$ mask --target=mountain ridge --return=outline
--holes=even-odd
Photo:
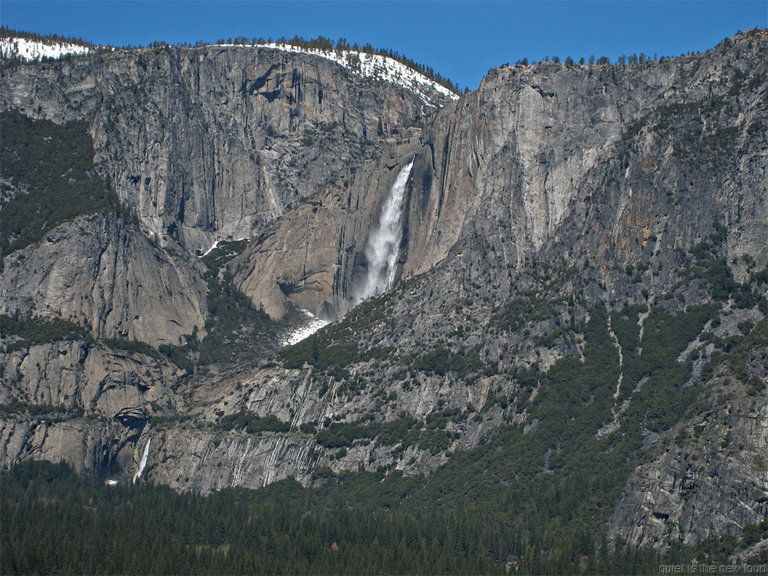
[[[169,353],[113,351],[76,339],[46,341],[13,349],[14,339],[4,338],[3,399],[2,441],[4,466],[29,458],[65,459],[81,472],[127,478],[134,473],[151,438],[145,481],[205,493],[233,486],[256,488],[290,477],[309,487],[359,471],[429,479],[430,487],[482,508],[481,496],[542,503],[563,486],[600,486],[597,499],[569,500],[565,530],[588,518],[595,533],[635,548],[695,544],[714,536],[739,536],[744,525],[758,524],[766,517],[765,428],[758,423],[766,408],[765,316],[768,312],[768,215],[765,201],[767,33],[758,31],[731,39],[706,54],[626,66],[574,67],[552,63],[494,69],[477,90],[426,115],[419,97],[398,87],[374,86],[296,54],[269,54],[247,63],[235,48],[173,48],[5,70],[0,78],[3,109],[31,111],[33,116],[90,120],[98,166],[136,217],[123,241],[146,252],[137,262],[170,262],[195,289],[195,315],[184,314],[171,343],[162,327],[142,336],[132,313],[145,305],[129,303],[119,315],[124,327],[93,331],[96,339],[135,337]],[[206,336],[222,333],[224,349],[245,337],[216,326],[245,307],[240,292],[275,325],[289,327],[298,308],[338,321],[274,356],[275,343],[245,361],[200,363],[193,374],[171,360],[200,359]],[[410,161],[414,165],[406,183],[393,289],[354,307],[351,298],[369,268],[365,248],[397,176]],[[37,245],[6,255],[0,312],[10,317],[51,307],[51,298],[21,296],[45,284],[24,262],[38,262],[67,235],[90,234],[101,217],[62,225]],[[75,348],[89,351],[110,376],[91,368],[65,392],[60,379],[76,356]],[[248,180],[260,172],[249,209],[222,207],[229,197],[243,200]],[[98,75],[102,94],[122,85],[113,100],[89,96]],[[180,158],[205,160],[214,167],[189,172]],[[220,235],[231,235],[231,243],[198,258]],[[40,416],[30,406],[65,406]],[[164,88],[166,78],[181,78],[177,92]],[[158,365],[149,377],[140,375],[143,363]],[[191,291],[172,289],[174,304]],[[170,154],[176,142],[189,154]]]
[[[322,38],[328,48],[314,47],[315,41],[304,41],[305,45],[286,42],[269,42],[261,40],[251,45],[245,42],[206,44],[199,41],[195,47],[212,47],[262,49],[270,49],[288,52],[314,55],[336,63],[364,78],[387,81],[404,87],[418,95],[428,107],[438,108],[446,102],[458,99],[459,95],[450,88],[440,83],[451,84],[438,75],[438,80],[433,79],[401,60],[409,61],[396,55],[382,54],[372,51],[356,50],[341,44],[334,49],[333,43]],[[56,36],[41,36],[4,29],[0,33],[0,59],[10,62],[18,61],[27,63],[45,60],[56,60],[64,57],[88,55],[92,50],[103,51],[115,51],[116,47],[97,47],[83,41],[62,39]],[[173,46],[159,42],[148,48],[122,48],[121,50],[133,51]]]

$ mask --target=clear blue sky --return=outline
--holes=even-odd
[[[332,1],[128,0],[70,1],[0,0],[0,24],[12,28],[43,34],[54,33],[102,44],[141,46],[158,40],[170,43],[203,41],[210,42],[236,36],[274,38],[299,35],[309,39],[319,35],[392,49],[436,70],[464,87],[475,88],[489,69],[527,57],[531,62],[548,56],[571,57],[607,56],[613,60],[623,54],[642,53],[663,56],[706,50],[739,30],[768,26],[768,0],[689,1],[514,1],[510,0],[482,1]]]

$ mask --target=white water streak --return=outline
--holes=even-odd
[[[147,441],[140,464],[139,468],[133,477],[133,485],[140,478],[146,466],[148,459],[151,440],[151,436]]]
[[[370,235],[366,252],[368,263],[368,271],[365,283],[359,291],[356,299],[358,303],[391,287],[394,281],[396,269],[396,263],[402,237],[402,228],[400,224],[403,207],[403,203],[407,182],[413,165],[413,161],[401,170],[382,209],[379,221],[379,226]]]
[[[220,240],[215,240],[214,242],[208,250],[198,256],[200,258],[202,258],[206,256],[218,247],[219,241]]]
[[[305,324],[286,335],[281,342],[283,346],[291,346],[307,338],[328,324],[329,324],[329,321],[321,319],[315,316],[308,310],[302,309],[301,312],[307,317],[308,322]]]

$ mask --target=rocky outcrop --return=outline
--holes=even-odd
[[[138,434],[135,430],[126,428],[117,423],[96,421],[79,418],[67,419],[59,422],[31,417],[0,420],[0,452],[3,462],[9,465],[24,460],[47,460],[53,462],[64,461],[80,474],[96,476],[105,476],[115,473],[121,475],[135,467],[134,444]]]
[[[418,384],[418,391],[404,396],[398,401],[381,402],[381,385],[391,375],[381,375],[381,383],[372,383],[367,393],[361,394],[347,388],[344,383],[304,370],[289,370],[267,366],[249,374],[225,378],[198,388],[183,403],[183,419],[160,420],[151,426],[153,441],[147,472],[147,480],[168,485],[178,490],[206,493],[228,487],[241,486],[257,488],[284,478],[294,478],[305,485],[311,484],[316,469],[324,468],[335,473],[384,469],[399,470],[408,475],[427,474],[446,461],[444,454],[433,453],[423,445],[403,446],[398,442],[381,446],[372,438],[360,440],[342,451],[317,440],[316,431],[338,423],[353,424],[384,410],[389,418],[395,419],[407,415],[415,420],[422,420],[439,406],[463,407],[469,404],[481,405],[499,384],[495,379],[483,379],[475,388],[455,387],[447,378],[426,378]],[[272,417],[285,424],[285,430],[279,432],[250,430],[241,426],[234,429],[223,424],[224,418],[243,413],[254,419]],[[452,445],[462,450],[475,445],[483,433],[492,429],[492,422],[475,422],[451,425],[451,429],[464,432]]]
[[[5,268],[0,279],[0,313],[10,315],[18,313],[46,318],[62,318],[83,326],[99,338],[124,338],[143,341],[155,345],[167,344],[178,345],[197,328],[202,330],[206,314],[205,286],[196,263],[183,254],[160,249],[141,233],[136,225],[119,215],[83,217],[52,230],[41,242],[10,254],[5,261]]]
[[[663,548],[676,541],[691,546],[700,541],[725,535],[739,536],[745,526],[760,523],[768,514],[768,400],[765,394],[747,393],[745,383],[733,379],[733,374],[725,368],[711,385],[706,402],[708,409],[683,423],[673,432],[658,456],[638,466],[629,480],[611,521],[609,540],[614,541],[618,536],[629,548],[650,547]],[[748,377],[765,383],[768,379],[768,366],[765,362],[767,350],[763,347],[750,352],[759,361],[753,365]]]
[[[230,487],[260,488],[270,483],[291,477],[308,484],[312,469],[318,458],[313,449],[315,444],[308,438],[297,438],[293,435],[270,435],[260,438],[249,435],[235,434],[224,436],[180,428],[174,428],[157,435],[156,439],[163,443],[159,453],[154,454],[147,471],[151,481],[168,485],[179,491],[192,491],[206,493]]]
[[[15,401],[33,405],[48,405],[71,411],[85,410],[101,417],[113,418],[128,407],[137,408],[145,414],[144,420],[149,419],[149,404],[154,404],[156,410],[173,408],[173,397],[168,390],[184,376],[183,372],[171,364],[145,355],[133,354],[81,341],[61,341],[22,348],[3,355],[2,376],[4,384],[0,398],[1,404],[11,404]]]
[[[170,363],[142,354],[130,353],[83,341],[60,341],[24,347],[0,355],[1,373],[0,404],[3,408],[0,423],[0,459],[4,467],[25,459],[43,459],[56,462],[65,461],[80,473],[102,476],[120,475],[127,477],[138,465],[138,442],[151,417],[176,410],[180,401],[173,391],[187,375]]]

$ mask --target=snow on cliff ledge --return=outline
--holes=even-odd
[[[70,54],[77,55],[85,55],[90,51],[88,47],[76,44],[68,43],[47,43],[15,37],[0,38],[0,57],[5,58],[19,58],[25,61],[34,61],[46,58],[56,59]]]
[[[401,86],[418,95],[424,103],[430,106],[437,107],[449,101],[459,100],[459,95],[398,61],[390,57],[362,52],[346,50],[328,50],[298,47],[293,45],[271,43],[269,44],[259,44],[257,48],[263,48],[279,50],[287,52],[309,54],[321,57],[339,64],[353,73],[362,77],[373,78],[393,83]]]
[[[450,101],[459,100],[459,95],[398,61],[390,57],[362,52],[346,50],[328,50],[298,47],[292,44],[261,44],[255,47],[295,53],[311,54],[335,62],[358,76],[378,79],[399,85],[419,96],[426,105],[437,107]],[[70,43],[49,43],[16,37],[0,38],[0,58],[19,58],[25,61],[36,61],[46,58],[56,59],[68,55],[87,55],[91,50],[86,46]],[[243,46],[223,44],[218,46]]]

